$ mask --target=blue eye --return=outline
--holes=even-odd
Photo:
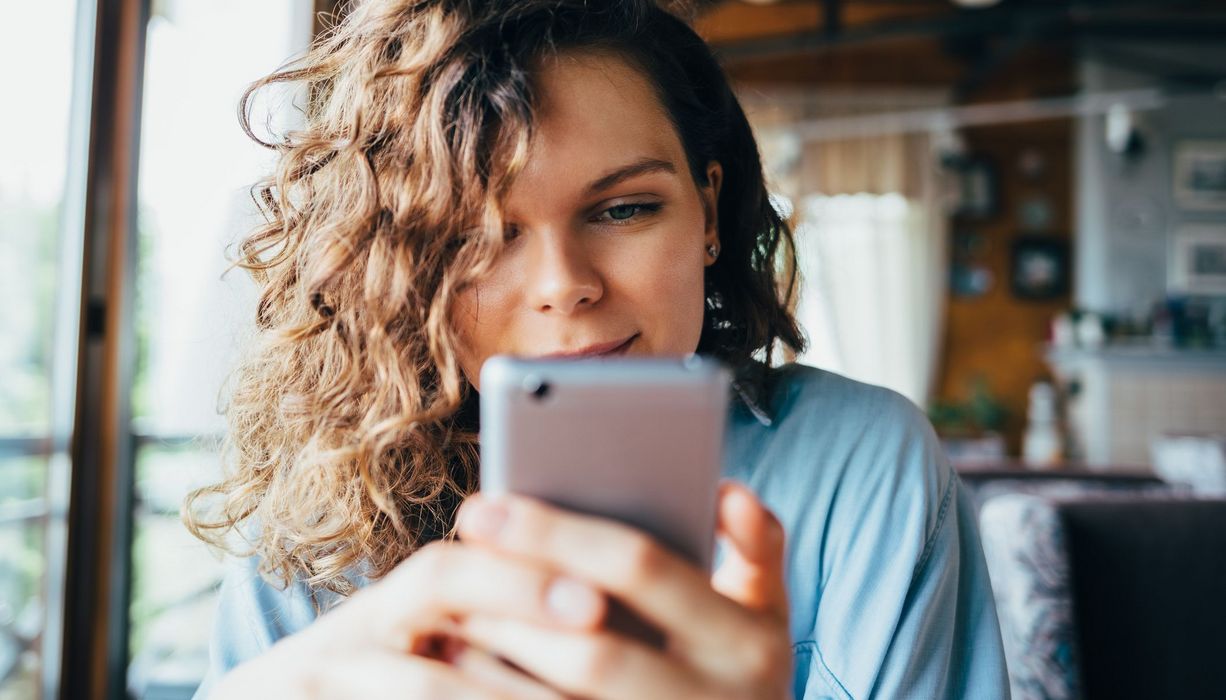
[[[636,205],[618,205],[607,210],[607,212],[613,220],[626,220],[634,216],[638,210]]]
[[[607,209],[602,212],[602,216],[607,215],[606,221],[616,224],[633,221],[637,218],[644,218],[638,214],[649,215],[659,211],[662,205],[658,203],[628,203],[614,206]]]

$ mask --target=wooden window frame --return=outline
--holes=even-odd
[[[136,264],[137,189],[145,45],[152,0],[82,0],[80,12],[92,12],[82,22],[93,22],[92,66],[89,81],[89,122],[81,205],[80,257],[65,257],[79,262],[79,304],[65,306],[67,312],[76,314],[75,373],[61,388],[63,413],[73,414],[47,448],[54,452],[58,443],[69,456],[68,494],[62,570],[53,560],[48,568],[63,584],[52,582],[47,604],[53,609],[62,592],[62,608],[49,612],[44,649],[44,692],[47,697],[126,699],[132,560],[135,438],[131,427],[131,386],[135,368],[135,334],[133,311]],[[315,35],[332,24],[328,17],[344,11],[342,0],[314,0]],[[78,289],[74,278],[68,281],[70,293]]]

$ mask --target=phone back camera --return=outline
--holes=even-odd
[[[549,395],[551,387],[549,383],[541,378],[536,376],[530,376],[525,379],[523,386],[526,392],[536,400],[539,401],[543,400]]]

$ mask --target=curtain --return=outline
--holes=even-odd
[[[802,282],[796,312],[811,345],[797,360],[895,390],[924,407],[933,391],[942,335],[947,276],[946,185],[934,147],[943,139],[927,133],[888,133],[835,140],[820,137],[821,118],[939,105],[939,96],[906,93],[899,96],[858,94],[855,100],[791,95],[779,100],[758,92],[746,107],[758,137],[771,186],[777,197],[790,202]]]

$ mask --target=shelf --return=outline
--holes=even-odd
[[[1114,364],[1142,364],[1156,367],[1165,366],[1174,368],[1219,369],[1226,371],[1226,348],[1200,349],[1183,349],[1146,344],[1120,344],[1108,345],[1095,349],[1046,347],[1045,356],[1049,363],[1059,366],[1081,365],[1090,362],[1100,362]]]

